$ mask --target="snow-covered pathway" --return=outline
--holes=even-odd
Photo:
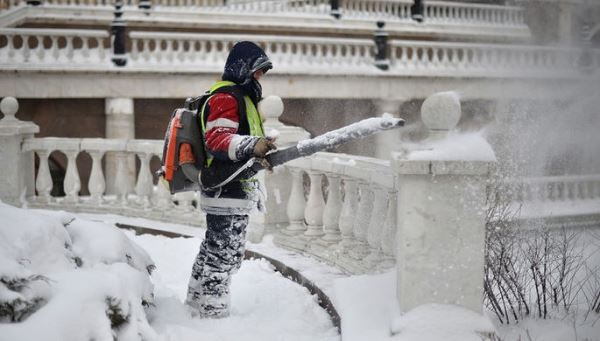
[[[190,271],[201,240],[194,238],[178,238],[172,239],[159,236],[144,235],[138,236],[128,233],[133,240],[147,251],[155,262],[157,269],[151,277],[155,287],[155,308],[148,314],[149,322],[165,340],[220,340],[339,340],[339,336],[328,315],[318,304],[315,297],[310,295],[306,289],[282,276],[265,260],[246,260],[232,282],[232,308],[230,317],[217,320],[191,318],[182,303],[186,290]]]

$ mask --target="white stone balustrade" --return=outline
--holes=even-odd
[[[464,43],[402,41],[398,40],[390,42],[391,48],[390,56],[391,64],[390,73],[411,75],[416,74],[438,76],[467,75],[488,77],[492,76],[501,77],[510,77],[520,74],[524,74],[541,77],[553,75],[559,72],[571,74],[578,71],[578,62],[583,52],[579,49],[556,48],[536,46],[520,46]],[[593,56],[591,69],[596,69],[600,66],[599,51],[590,51]]]
[[[131,65],[135,67],[147,65],[165,66],[171,69],[195,67],[199,70],[214,71],[221,69],[231,48],[237,41],[250,40],[262,45],[271,60],[279,67],[273,72],[297,72],[299,66],[304,66],[303,72],[309,72],[324,71],[342,73],[348,68],[368,70],[372,69],[372,54],[373,42],[368,39],[345,39],[296,37],[288,36],[205,34],[194,34],[151,32],[131,32],[132,48],[130,55]]]
[[[18,64],[20,68],[45,64],[62,65],[74,68],[80,66],[93,67],[107,67],[110,62],[110,49],[106,46],[109,35],[107,31],[95,30],[49,29],[5,28],[0,28],[0,39],[6,39],[6,44],[0,47],[0,65],[11,65]]]
[[[79,139],[46,137],[48,138],[29,138],[24,140],[23,152],[33,152],[38,155],[40,161],[35,186],[38,195],[32,194],[27,200],[31,206],[64,209],[77,211],[111,213],[184,223],[203,227],[204,217],[194,204],[197,199],[193,193],[189,201],[187,196],[172,196],[165,184],[159,183],[154,186],[151,165],[152,158],[161,157],[163,144],[161,140],[138,140],[87,138]],[[56,150],[67,156],[67,166],[63,186],[66,197],[52,197],[50,193],[54,184],[48,166],[49,155]],[[113,195],[106,194],[106,176],[102,167],[103,158],[107,152],[114,152],[118,161],[116,180],[118,191]],[[79,171],[75,160],[83,151],[91,156],[92,166],[88,184],[89,196],[80,196],[81,185]],[[140,162],[134,193],[128,193],[128,185],[121,180],[126,178],[126,160],[131,155],[137,156]]]
[[[259,13],[270,15],[276,14],[295,13],[317,16],[329,16],[331,12],[330,0],[232,0],[225,2],[221,0],[152,0],[153,9],[172,9],[229,12]],[[425,23],[444,24],[449,23],[453,24],[509,26],[525,26],[523,8],[516,6],[438,1],[424,1],[424,8]],[[339,7],[341,20],[356,19],[360,20],[373,19],[391,21],[410,21],[410,9],[413,0],[339,0]],[[70,6],[112,6],[112,1],[106,0],[42,0],[45,5]],[[123,0],[125,6],[139,6],[139,0]],[[8,8],[24,3],[17,0],[7,0]]]
[[[287,166],[294,175],[292,192],[288,203],[289,225],[285,228],[277,231],[275,242],[279,245],[310,254],[352,273],[362,273],[382,269],[388,269],[393,266],[393,240],[384,246],[384,239],[395,235],[395,218],[388,215],[395,215],[395,208],[390,209],[388,205],[388,193],[394,193],[394,181],[388,161],[365,157],[328,153],[317,153],[313,156],[293,161]],[[305,200],[302,188],[302,172],[310,176],[308,201]],[[322,181],[326,177],[328,186],[324,187]],[[325,188],[327,200],[323,200]]]
[[[424,1],[424,17],[427,22],[436,23],[447,23],[452,22],[464,24],[493,25],[519,26],[525,24],[523,8],[516,6],[488,5],[455,2],[435,1]]]
[[[396,21],[411,21],[411,15],[410,8],[414,2],[411,0],[340,0],[340,9],[342,14],[342,18],[369,18],[377,20]]]
[[[273,72],[280,73],[327,75],[348,74],[381,74],[374,64],[373,54],[374,44],[371,39],[355,39],[257,35],[194,34],[170,32],[135,32],[130,32],[131,46],[127,68],[143,70],[191,70],[203,72],[220,72],[231,47],[239,40],[252,40],[263,46],[277,67]],[[390,69],[387,74],[399,76],[473,77],[512,77],[519,76],[536,77],[581,76],[582,50],[552,47],[488,44],[391,40],[390,45]],[[6,44],[0,47],[0,67],[8,69],[12,68],[53,69],[60,68],[115,69],[110,60],[110,51],[107,46],[108,31],[20,29],[0,29],[0,36],[6,37]],[[600,51],[588,50],[590,64],[588,75],[600,68]]]

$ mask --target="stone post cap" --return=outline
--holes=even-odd
[[[422,105],[421,110],[421,117],[423,122],[430,131],[446,132],[455,128],[461,117],[461,107],[459,95],[453,91],[446,92],[442,92],[429,96]]]
[[[18,111],[19,107],[17,99],[13,97],[5,97],[0,102],[0,111],[4,114],[4,118],[0,120],[0,135],[4,136],[24,134],[34,134],[39,132],[39,126],[31,122],[27,122],[19,120],[15,116]]]

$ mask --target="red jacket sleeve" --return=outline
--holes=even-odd
[[[223,93],[219,93],[212,96],[208,101],[207,106],[208,113],[205,129],[205,141],[207,149],[211,155],[219,159],[236,161],[248,157],[246,151],[251,145],[255,144],[255,138],[250,136],[237,135],[240,119],[237,101],[235,97],[229,94]]]

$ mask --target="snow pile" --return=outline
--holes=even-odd
[[[408,340],[435,341],[439,340],[454,341],[481,341],[484,335],[489,335],[494,333],[494,327],[488,319],[481,315],[461,307],[451,305],[433,304],[427,304],[418,307],[399,317],[393,320],[392,325],[392,332],[395,336],[394,340]]]
[[[65,213],[46,214],[17,208],[0,203],[0,305],[0,322],[0,340],[110,340],[116,338],[120,340],[153,339],[155,334],[147,322],[144,306],[152,303],[153,289],[147,273],[154,267],[151,258],[114,226],[86,221]]]
[[[412,160],[462,161],[496,161],[495,154],[492,148],[483,136],[482,132],[464,133],[450,132],[445,139],[427,141],[423,144],[408,144],[404,145],[399,153],[396,157],[401,159]]]
[[[245,260],[240,270],[232,277],[231,298],[231,315],[226,319],[204,319],[192,318],[182,302],[185,298],[190,272],[201,241],[196,238],[179,238],[171,239],[159,236],[146,235],[134,236],[130,234],[136,243],[145,248],[157,262],[157,270],[151,275],[156,287],[155,308],[149,311],[151,325],[162,338],[167,340],[188,341],[207,340],[230,341],[256,340],[267,341],[283,340],[326,341],[338,341],[339,336],[328,315],[318,304],[316,296],[312,296],[305,288],[285,278],[279,273],[274,271],[273,266],[264,260]]]

